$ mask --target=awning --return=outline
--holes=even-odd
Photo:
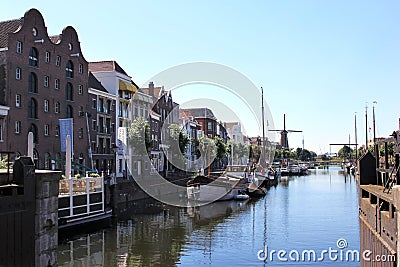
[[[131,91],[131,92],[135,93],[139,90],[138,89],[134,84],[128,82],[122,81],[124,80],[119,80],[119,90]]]

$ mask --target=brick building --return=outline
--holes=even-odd
[[[167,129],[172,123],[179,124],[179,105],[173,101],[172,95],[171,91],[165,90],[163,86],[155,87],[153,82],[150,82],[148,88],[140,88],[140,91],[145,94],[153,97],[153,103],[150,109],[149,123],[150,125],[150,131],[152,143],[152,148],[150,153],[150,157],[153,168],[160,172],[164,171],[166,172],[171,170],[171,166],[163,152],[168,153],[168,146],[162,142],[164,140],[163,131],[169,130]]]
[[[0,117],[2,136],[0,143],[0,149],[13,151],[18,155],[27,155],[27,136],[29,131],[34,134],[34,157],[37,168],[49,169],[54,168],[58,169],[62,167],[61,163],[66,154],[61,151],[60,138],[60,128],[59,119],[73,118],[73,150],[74,160],[84,165],[87,161],[88,142],[85,113],[87,109],[88,92],[87,88],[88,78],[88,64],[82,54],[78,37],[76,30],[72,26],[65,27],[60,35],[49,36],[41,13],[35,9],[31,9],[21,18],[8,21],[0,22],[0,105],[10,108],[7,115],[7,108],[1,108]]]
[[[218,123],[217,119],[210,108],[190,108],[188,109],[183,109],[187,116],[192,116],[200,125],[200,130],[202,130],[207,137],[212,138],[218,136],[219,129],[216,128],[218,127]]]

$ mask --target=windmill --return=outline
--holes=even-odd
[[[280,143],[282,147],[282,149],[289,149],[288,138],[288,133],[291,132],[303,132],[300,130],[286,130],[286,121],[285,117],[286,117],[284,113],[284,129],[282,130],[268,130],[271,131],[280,132],[281,135],[281,139]]]

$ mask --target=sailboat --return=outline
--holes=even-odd
[[[279,177],[280,173],[271,167],[269,162],[266,157],[266,153],[265,148],[266,145],[264,115],[264,102],[263,89],[261,86],[262,94],[262,129],[263,133],[262,148],[262,153],[259,162],[254,171],[254,176],[257,181],[259,181],[258,187],[266,188],[276,184]]]

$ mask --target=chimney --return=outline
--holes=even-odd
[[[153,97],[155,97],[154,94],[154,83],[153,82],[149,82],[149,95]]]

